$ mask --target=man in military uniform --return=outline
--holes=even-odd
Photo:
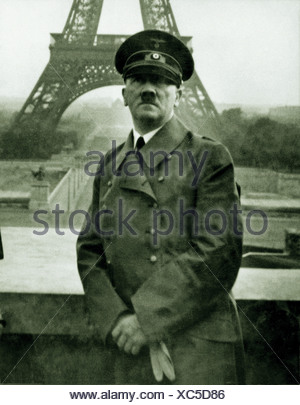
[[[181,384],[237,384],[243,382],[243,361],[240,331],[235,304],[230,292],[236,279],[241,260],[242,247],[240,218],[236,215],[239,203],[232,160],[226,148],[219,143],[190,132],[173,114],[181,99],[181,83],[191,77],[194,67],[192,55],[182,42],[168,33],[155,30],[146,30],[130,37],[119,48],[115,60],[117,70],[123,76],[125,84],[123,91],[124,104],[130,108],[134,127],[125,143],[107,154],[95,179],[91,209],[92,227],[87,233],[84,228],[78,240],[78,265],[86,296],[86,303],[92,325],[115,356],[115,384],[154,384],[158,382]]]

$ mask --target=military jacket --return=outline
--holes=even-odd
[[[230,292],[237,276],[242,254],[241,215],[236,213],[239,208],[239,198],[235,181],[233,164],[229,153],[223,145],[215,141],[191,133],[183,124],[174,117],[137,153],[133,152],[132,133],[123,145],[107,154],[105,161],[100,164],[99,173],[95,178],[90,214],[92,222],[90,227],[84,227],[78,239],[78,267],[85,291],[87,308],[92,322],[105,342],[119,316],[127,311],[136,313],[141,326],[149,341],[173,339],[178,334],[190,333],[202,339],[224,342],[235,342],[239,337],[236,312]]]

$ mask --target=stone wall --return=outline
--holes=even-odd
[[[282,173],[278,173],[274,171],[255,168],[235,167],[235,173],[237,181],[242,186],[242,194],[244,196],[248,193],[273,193],[287,196],[293,198],[300,197],[300,174]]]
[[[287,195],[295,198],[300,197],[300,174],[287,174],[279,173],[278,178],[278,193],[283,195]]]
[[[236,178],[242,189],[242,194],[244,195],[249,192],[275,193],[277,193],[278,173],[271,170],[263,170],[255,168],[236,167],[235,172]]]

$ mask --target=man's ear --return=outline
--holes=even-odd
[[[182,90],[181,88],[177,88],[176,91],[176,96],[174,104],[174,107],[178,107],[182,94]]]
[[[126,88],[122,88],[122,94],[123,98],[124,106],[128,106],[128,103],[126,97]]]

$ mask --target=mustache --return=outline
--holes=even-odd
[[[142,93],[141,95],[141,99],[143,103],[148,103],[156,105],[155,101],[156,99],[156,94],[152,93]]]

